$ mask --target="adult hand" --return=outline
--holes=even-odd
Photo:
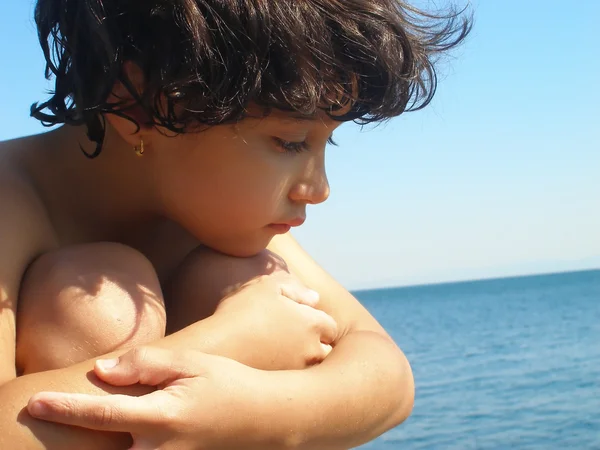
[[[334,319],[324,312],[318,309],[318,293],[309,290],[293,276],[284,272],[278,272],[274,274],[258,277],[247,283],[221,301],[214,314],[214,320],[219,320],[220,328],[227,337],[228,345],[236,349],[227,352],[235,359],[253,367],[266,370],[302,369],[320,362],[330,353],[332,344],[337,337],[337,325]]]
[[[143,346],[128,352],[115,362],[97,361],[95,371],[98,377],[110,384],[121,386],[136,384],[159,386],[160,389],[140,398],[122,395],[94,396],[82,394],[54,393],[47,392],[37,394],[30,399],[27,407],[29,414],[38,419],[103,431],[130,432],[134,441],[133,450],[172,450],[269,449],[269,445],[279,446],[263,435],[268,417],[266,404],[274,397],[270,391],[269,372],[253,369],[232,360],[195,351],[175,351]]]

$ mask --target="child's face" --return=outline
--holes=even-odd
[[[325,172],[324,157],[326,144],[333,131],[340,123],[321,113],[311,120],[301,120],[288,113],[276,112],[264,118],[248,118],[235,125],[216,126],[199,133],[186,133],[173,138],[160,137],[155,143],[161,145],[158,180],[159,192],[165,212],[171,219],[181,224],[204,244],[221,252],[237,256],[250,256],[264,249],[275,234],[286,232],[289,226],[299,226],[306,216],[306,205],[324,202],[330,193]]]

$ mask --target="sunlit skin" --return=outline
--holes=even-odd
[[[93,162],[85,159],[77,146],[82,141],[84,148],[91,148],[81,128],[64,127],[46,135],[43,153],[30,147],[28,162],[38,179],[41,194],[59,223],[70,217],[60,235],[66,242],[88,239],[122,239],[161,216],[181,225],[204,245],[233,256],[250,256],[265,248],[274,234],[285,232],[285,225],[300,226],[306,217],[306,205],[324,202],[329,194],[324,162],[326,142],[340,123],[321,113],[311,118],[298,118],[289,113],[275,112],[266,117],[247,118],[238,123],[212,127],[202,131],[172,136],[150,127],[143,128],[137,133],[131,134],[132,123],[110,115],[103,152]],[[140,140],[144,141],[144,157],[138,157],[132,150],[133,145],[139,145]],[[278,223],[283,227],[270,227]]]
[[[156,157],[156,165],[161,168],[161,173],[156,175],[165,190],[157,193],[163,214],[182,225],[207,246],[234,256],[249,256],[266,247],[274,232],[286,231],[285,225],[294,226],[301,225],[306,216],[306,205],[322,203],[329,196],[329,187],[326,176],[324,158],[327,140],[339,123],[324,117],[312,121],[292,119],[281,113],[262,119],[248,118],[238,124],[215,127],[199,134],[190,134],[177,137],[174,144],[167,138],[153,140],[160,155]],[[166,145],[171,145],[174,150],[167,152]],[[280,224],[285,226],[277,228],[268,225]],[[185,194],[199,192],[191,198]],[[184,205],[181,198],[187,198]],[[180,153],[174,158],[173,152]],[[192,171],[190,167],[199,168]]]
[[[125,448],[154,449],[336,450],[361,446],[407,419],[415,396],[412,372],[406,357],[373,316],[302,249],[288,231],[307,221],[308,206],[324,202],[330,194],[325,168],[325,147],[340,122],[328,113],[368,122],[390,119],[413,107],[426,106],[436,88],[432,60],[464,38],[471,26],[452,11],[437,17],[399,1],[321,2],[83,2],[36,1],[35,20],[49,74],[55,79],[55,92],[31,110],[36,119],[63,126],[47,133],[0,144],[0,288],[6,296],[0,318],[0,448],[118,450]],[[116,372],[96,361],[117,357]],[[240,120],[209,127],[201,125],[234,116]]]
[[[134,302],[121,310],[119,298],[79,300],[80,313],[68,315],[74,326],[67,325],[61,312],[45,329],[54,330],[59,344],[49,334],[40,342],[36,323],[49,321],[44,308],[52,305],[44,294],[20,303],[21,326],[17,331],[17,360],[26,375],[15,379],[10,363],[2,366],[0,396],[6,404],[35,407],[34,394],[50,390],[100,395],[94,402],[100,402],[108,392],[140,395],[139,386],[117,388],[89,383],[93,360],[115,350],[115,342],[123,346],[150,343],[167,350],[159,364],[168,363],[171,352],[189,349],[222,355],[245,365],[206,360],[204,369],[214,374],[210,385],[200,383],[184,408],[193,408],[179,418],[190,423],[187,431],[169,437],[174,442],[194,442],[205,433],[191,417],[210,412],[210,420],[200,425],[214,430],[216,425],[227,423],[223,436],[215,436],[215,445],[247,434],[247,426],[260,427],[255,449],[278,448],[290,438],[310,449],[325,442],[350,447],[364,443],[406,419],[412,407],[413,384],[409,365],[401,351],[358,301],[321,269],[286,232],[306,221],[308,206],[324,202],[330,193],[325,170],[325,147],[340,122],[321,111],[309,117],[276,110],[265,117],[257,107],[250,107],[248,116],[239,122],[176,135],[144,124],[143,115],[132,108],[131,114],[141,125],[139,130],[125,118],[107,114],[105,141],[100,155],[91,161],[81,153],[94,150],[83,127],[64,126],[47,133],[0,144],[3,178],[11,190],[11,199],[20,199],[5,207],[4,233],[12,236],[12,260],[4,262],[2,286],[10,303],[17,295],[21,275],[31,261],[47,252],[105,242],[119,242],[114,263],[110,264],[110,250],[103,246],[107,270],[94,266],[101,262],[97,254],[78,250],[79,263],[65,253],[56,261],[68,263],[73,279],[63,279],[65,271],[38,270],[45,291],[35,290],[35,280],[27,279],[29,292],[70,293],[60,287],[86,283],[94,288],[96,276],[119,265],[121,275],[137,284],[155,306],[161,304],[162,290],[192,250],[205,247],[212,251],[194,260],[178,296],[164,298],[167,313],[177,311],[176,325],[165,339],[139,325],[136,314],[149,309]],[[268,273],[253,259],[268,247],[288,265],[295,281],[320,293],[318,308],[296,309],[296,302],[274,304],[286,279],[275,278],[229,296],[227,310],[213,310],[221,299],[202,285],[204,279],[219,293],[243,273],[246,279]],[[127,445],[127,435],[102,434],[84,429],[98,429],[90,411],[103,411],[96,403],[88,412],[26,420],[41,446],[52,442],[102,450],[112,445]],[[30,441],[7,415],[4,445],[12,446]],[[170,429],[133,419],[141,436],[154,442]],[[33,355],[59,355],[56,345],[62,345],[67,359],[50,361],[46,367],[61,370],[60,374],[26,360]],[[260,422],[245,423],[242,419],[258,412],[254,398],[268,386],[273,392],[265,395]],[[219,415],[212,405],[234,402],[236,409],[251,415]],[[117,319],[131,341],[109,334],[111,317]],[[314,371],[273,371],[268,366],[287,367],[293,362],[295,370],[319,360]],[[223,371],[233,378],[239,397],[220,382]],[[67,435],[59,425],[67,419],[81,428]],[[126,424],[105,424],[104,431],[130,431]],[[280,398],[296,398],[295,407],[281,410]],[[318,401],[322,425],[315,428],[313,406]],[[43,277],[48,273],[59,275],[59,287]],[[6,338],[5,354],[10,356],[16,345]],[[184,411],[165,397],[165,409]],[[5,311],[3,320],[11,326],[13,309]],[[61,300],[69,312],[73,299],[67,296]],[[272,429],[273,417],[279,417],[280,430]],[[278,347],[282,341],[295,345],[295,349]],[[142,157],[133,149],[145,143]],[[11,409],[3,414],[20,414],[19,409]],[[79,273],[80,267],[89,267],[90,273]],[[402,385],[397,396],[388,394]],[[164,322],[164,309],[156,323]],[[111,385],[124,383],[106,378]],[[64,341],[67,326],[71,337]],[[118,291],[126,301],[128,292]],[[83,331],[78,343],[77,330]]]

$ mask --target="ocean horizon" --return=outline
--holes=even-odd
[[[598,267],[575,269],[555,270],[504,275],[492,275],[477,277],[454,278],[440,281],[404,282],[393,283],[387,282],[377,286],[359,287],[350,290],[355,295],[365,292],[388,290],[393,289],[416,288],[445,285],[449,285],[471,283],[501,280],[541,277],[589,272],[595,272],[600,271],[600,261]],[[600,260],[600,257],[596,259]]]

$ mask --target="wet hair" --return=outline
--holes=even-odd
[[[120,82],[149,119],[149,123],[177,133],[243,119],[250,103],[260,105],[266,112],[277,109],[311,115],[321,108],[339,121],[353,120],[362,124],[389,119],[406,111],[420,109],[430,102],[436,90],[437,81],[434,63],[449,50],[464,40],[473,22],[468,10],[450,7],[443,12],[428,13],[396,0],[37,0],[35,19],[46,62],[46,77],[55,79],[54,92],[49,100],[32,106],[32,116],[49,126],[59,124],[86,125],[89,138],[97,144],[91,158],[100,153],[105,131],[104,114],[116,114],[137,122],[126,113],[133,101],[108,99],[115,85]],[[142,88],[128,77],[127,62],[139,68],[143,79]]]

